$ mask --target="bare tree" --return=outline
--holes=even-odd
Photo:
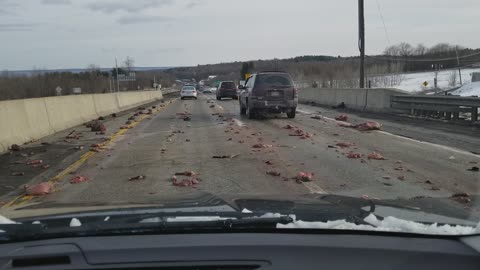
[[[418,44],[415,48],[413,52],[414,55],[421,56],[425,55],[425,54],[427,51],[427,47],[420,43],[421,44]]]
[[[135,62],[133,58],[129,56],[128,55],[124,61],[124,65],[127,71],[130,72],[133,70],[134,66],[134,62]]]
[[[449,75],[448,83],[450,87],[455,87],[457,83],[457,72],[456,70],[452,70]]]

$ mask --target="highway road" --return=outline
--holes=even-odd
[[[83,126],[64,131],[34,143],[19,152],[2,155],[0,173],[6,176],[0,183],[1,201],[5,209],[40,203],[44,205],[119,204],[153,203],[199,192],[210,192],[214,194],[245,194],[257,196],[280,195],[286,197],[301,194],[335,194],[375,199],[417,200],[432,197],[462,209],[473,205],[451,199],[452,194],[468,193],[473,200],[478,193],[479,173],[467,170],[480,164],[478,155],[466,147],[478,147],[478,138],[470,134],[457,134],[405,124],[400,121],[384,119],[384,130],[364,132],[343,126],[332,117],[339,113],[333,110],[305,105],[299,105],[296,119],[289,119],[284,115],[270,116],[266,119],[250,120],[240,115],[238,101],[228,100],[216,101],[214,95],[200,95],[198,100],[183,100],[173,97],[144,107],[155,106],[152,114],[142,114],[137,116],[130,129],[120,129],[136,110],[132,110],[104,120],[108,134],[96,134]],[[55,185],[55,191],[45,196],[24,196],[23,184],[33,184],[48,180]],[[174,174],[192,170],[196,175],[192,186],[173,185]],[[40,159],[50,168],[33,168],[24,161]],[[349,114],[349,122],[356,124],[369,120],[366,116]],[[294,178],[301,172],[313,173],[312,181],[298,181]],[[368,159],[372,151],[381,154],[385,160]],[[85,176],[87,181],[74,184],[70,181],[76,176]],[[72,139],[65,139],[73,130],[82,136]],[[431,143],[411,137],[426,138],[435,133]],[[177,175],[177,183],[193,177]],[[359,154],[359,158],[348,158],[348,152]],[[439,144],[438,137],[444,135],[446,144]],[[92,144],[105,143],[91,152]],[[13,172],[24,172],[23,176],[12,176]],[[469,213],[473,215],[479,211],[470,208]],[[309,135],[295,137],[296,132]],[[452,143],[456,137],[458,144]]]

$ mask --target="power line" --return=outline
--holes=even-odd
[[[379,60],[391,61],[408,62],[435,62],[442,61],[457,60],[457,57],[446,58],[438,59],[407,59],[400,57],[394,57],[370,56],[366,55],[366,57],[371,58],[373,58]],[[468,58],[473,56],[480,55],[480,52],[476,53],[474,53],[469,55],[461,56],[458,57],[458,59]]]
[[[390,47],[390,40],[387,29],[384,18],[381,11],[380,5],[378,1],[379,0],[376,0],[376,3],[379,14],[383,25],[385,34],[387,39],[388,44]]]

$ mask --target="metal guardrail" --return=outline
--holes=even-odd
[[[448,119],[446,120],[455,119],[459,119],[459,112],[469,112],[472,123],[478,121],[478,108],[480,108],[480,98],[476,97],[441,96],[406,95],[391,96],[391,108],[404,109],[410,110],[411,113],[417,115],[422,115],[433,116]]]

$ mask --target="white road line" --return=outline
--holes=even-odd
[[[433,147],[453,152],[478,158],[480,158],[480,156],[467,151],[462,150],[457,148],[447,146],[428,142],[414,139],[398,135],[383,131],[377,131],[378,133],[390,136],[397,138],[399,138],[413,142],[414,142],[427,145]],[[322,116],[323,119],[329,120],[333,122],[340,123],[345,123],[347,122],[338,121],[332,118]],[[306,114],[312,114],[312,112],[305,111],[296,109],[298,110],[296,111]]]
[[[428,142],[424,141],[417,140],[402,136],[383,131],[377,131],[377,132],[382,134],[391,136],[418,143],[423,144],[434,147],[453,152],[460,154],[466,155],[478,158],[480,158],[480,156],[470,152],[459,149],[452,147],[447,146]]]
[[[296,109],[296,111],[304,114],[312,114],[312,112],[304,111],[305,110]]]
[[[238,126],[240,127],[245,126],[245,123],[244,123],[238,119],[234,118],[233,119],[233,120],[237,125]]]

